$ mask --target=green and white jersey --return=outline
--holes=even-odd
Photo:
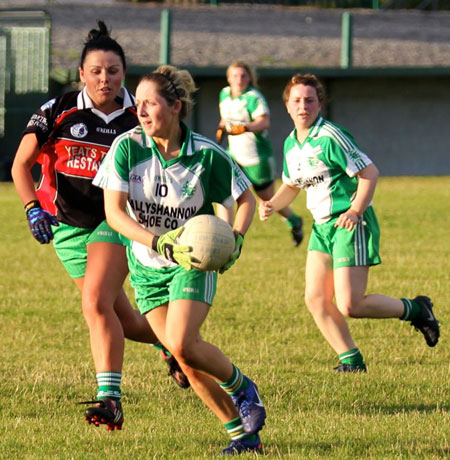
[[[153,139],[145,134],[144,130],[139,126],[117,137],[113,143],[94,180],[94,184],[104,189],[120,191],[128,194],[127,210],[130,216],[141,225],[156,235],[160,235],[181,226],[190,218],[197,214],[214,214],[213,202],[220,203],[227,207],[231,207],[238,197],[249,187],[250,183],[239,167],[227,153],[212,141],[190,130],[182,125],[186,135],[178,157],[167,161],[161,155]],[[145,266],[157,268],[176,265],[143,244],[132,241],[131,246],[134,256]]]
[[[221,119],[226,122],[235,123],[248,123],[253,121],[258,117],[265,115],[269,115],[269,109],[265,99],[260,91],[250,86],[238,97],[231,97],[231,88],[228,86],[221,90],[219,98],[219,106]],[[256,133],[250,132],[246,132],[240,135],[228,136],[228,146],[231,154],[239,164],[245,167],[258,165],[261,158],[266,158],[274,155],[268,134],[268,130]]]
[[[319,116],[309,131],[308,136],[302,144],[298,142],[295,128],[284,142],[284,159],[282,179],[284,183],[305,189],[307,193],[307,207],[311,212],[316,223],[320,224],[328,221],[349,209],[358,185],[357,173],[373,162],[359,149],[352,136],[348,131],[330,122]]]

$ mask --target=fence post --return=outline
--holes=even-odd
[[[160,64],[170,64],[171,58],[171,11],[168,9],[164,9],[161,13],[160,43],[160,56],[159,58]]]
[[[342,16],[341,46],[341,68],[350,68],[352,65],[352,16],[349,12],[344,12]]]
[[[372,9],[375,9],[376,10],[380,9],[380,4],[379,0],[372,0]]]

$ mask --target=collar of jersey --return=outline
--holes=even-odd
[[[246,93],[252,91],[254,89],[250,84],[239,96],[233,97],[231,93],[231,88],[232,87],[228,86],[229,94],[230,98],[233,99],[237,99],[244,96]]]
[[[319,130],[324,121],[324,118],[320,115],[319,115],[314,123],[310,128],[307,136],[303,144],[307,141],[308,138],[312,138],[317,136],[319,132]],[[298,144],[299,143],[297,138],[296,129],[296,127],[292,132],[292,136],[295,140]]]
[[[147,135],[142,128],[142,137],[144,145],[152,150],[152,151],[159,159],[161,164],[164,168],[169,167],[173,164],[178,162],[181,157],[187,156],[191,156],[194,152],[194,142],[193,138],[192,133],[188,126],[183,123],[181,123],[186,131],[186,135],[182,145],[180,151],[179,155],[175,158],[169,160],[165,160],[159,151],[157,146],[155,142],[152,137]]]
[[[92,112],[101,118],[107,123],[111,121],[115,118],[123,113],[125,109],[129,108],[134,106],[134,98],[124,87],[120,88],[119,92],[117,97],[123,100],[122,108],[117,110],[111,114],[107,115],[100,111],[95,108],[93,103],[87,92],[87,88],[85,87],[80,92],[77,99],[77,108],[80,110],[87,109],[91,109]]]

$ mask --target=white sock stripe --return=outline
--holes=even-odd
[[[227,430],[227,432],[231,435],[232,435],[236,433],[240,433],[239,432],[243,431],[243,425],[241,424],[233,428]]]
[[[402,298],[405,307],[405,311],[402,316],[406,318],[408,318],[410,314],[412,309],[412,305],[411,300],[406,298]]]
[[[234,388],[239,380],[243,378],[241,373],[242,372],[238,371],[235,378],[231,383],[232,384],[226,385],[226,388]]]
[[[100,385],[102,386],[107,385],[109,386],[120,387],[122,375],[119,373],[98,373],[96,376],[97,382],[100,387]]]
[[[232,428],[228,428],[227,431],[228,434],[232,440],[236,440],[241,439],[247,435],[243,427],[242,423],[240,423],[240,424]]]
[[[356,349],[354,352],[346,354],[346,355],[340,357],[341,360],[344,359],[357,355],[359,352],[360,354],[359,349]]]
[[[248,433],[244,432],[238,435],[232,436],[231,435],[231,439],[234,440],[238,440],[243,438],[248,435],[246,434]]]
[[[103,376],[120,377],[121,379],[122,375],[121,373],[111,372],[101,372],[96,374],[96,378],[98,378]]]
[[[112,380],[119,381],[121,380],[121,376],[116,376],[102,375],[97,377],[97,380]]]
[[[108,386],[113,386],[120,387],[121,383],[121,380],[102,379],[97,380],[97,382],[99,385],[103,386],[107,385]]]

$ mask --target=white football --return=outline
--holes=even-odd
[[[184,230],[179,239],[179,244],[191,246],[193,249],[191,255],[193,259],[192,266],[203,271],[215,271],[223,267],[228,261],[234,249],[235,243],[235,238],[231,227],[228,223],[213,215],[198,215],[188,220],[184,225]]]

